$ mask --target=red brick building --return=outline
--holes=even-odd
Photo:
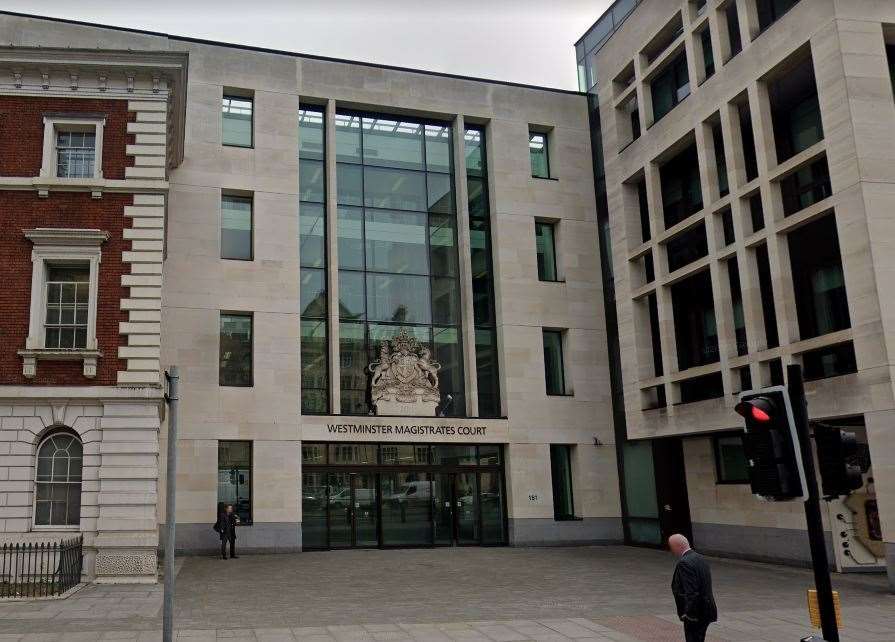
[[[0,50],[0,231],[0,256],[4,285],[0,292],[0,455],[6,475],[0,478],[0,541],[51,541],[81,532],[85,543],[85,576],[102,581],[155,581],[159,484],[159,430],[164,412],[159,360],[162,271],[168,170],[181,160],[187,63],[185,54],[6,48]]]

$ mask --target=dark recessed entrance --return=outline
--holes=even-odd
[[[506,519],[502,447],[496,445],[454,446],[407,444],[306,443],[302,445],[303,459],[302,490],[302,536],[304,550],[356,548],[470,545],[500,545],[506,543]]]

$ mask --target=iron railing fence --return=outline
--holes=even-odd
[[[83,535],[57,542],[9,543],[0,544],[0,598],[9,597],[48,597],[62,594],[80,582],[83,565]]]

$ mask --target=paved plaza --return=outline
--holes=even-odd
[[[353,551],[254,556],[225,561],[206,556],[178,559],[176,624],[180,639],[339,642],[480,640],[498,642],[518,640],[681,641],[682,637],[668,586],[674,561],[668,554],[654,550],[615,546],[570,548],[475,548]],[[160,640],[162,586],[105,586],[89,585],[62,601],[0,603],[0,640]],[[784,642],[812,633],[805,604],[805,590],[813,581],[807,570],[713,558],[714,583],[721,621],[710,629],[712,640]],[[844,642],[895,642],[895,597],[887,592],[885,577],[877,575],[835,575],[834,586],[843,594]]]

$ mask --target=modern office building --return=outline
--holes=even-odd
[[[120,136],[83,153],[107,163],[113,149],[128,176],[156,178],[148,220],[127,205],[109,214],[115,223],[77,222],[78,227],[102,227],[127,259],[144,250],[162,265],[164,288],[157,269],[122,282],[121,301],[88,313],[88,319],[131,333],[135,311],[162,336],[161,349],[111,342],[96,355],[101,371],[133,366],[153,374],[151,397],[159,404],[159,367],[175,363],[180,369],[176,548],[189,552],[216,550],[218,536],[211,529],[219,502],[232,503],[241,520],[238,538],[242,550],[279,551],[365,547],[621,542],[622,532],[609,390],[587,102],[579,93],[192,40],[167,35],[9,14],[0,17],[4,56],[0,93],[10,96],[66,95],[65,107],[34,102],[28,116],[38,122],[60,111],[87,111],[98,120],[112,107],[87,101],[97,95],[120,99]],[[100,534],[87,544],[101,553],[104,542],[92,512],[139,518],[147,576],[154,574],[156,527],[171,518],[160,501],[167,481],[157,453],[166,449],[166,428],[139,437],[123,432],[122,419],[96,424],[90,439],[67,414],[43,421],[84,445],[97,440],[102,456],[118,440],[146,443],[138,464],[119,470],[129,491],[107,492],[102,464],[98,490],[66,501],[69,529]],[[6,538],[44,537],[30,503],[41,476],[37,429],[18,449],[0,490],[21,493],[15,507],[0,505]],[[97,67],[41,82],[40,59],[105,60]],[[92,181],[60,181],[52,187],[93,206],[97,189]],[[28,297],[3,322],[5,336],[26,333]],[[39,131],[31,141],[7,137],[7,149],[22,155],[40,151]],[[149,89],[132,88],[128,69],[148,59]],[[11,374],[0,388],[5,399],[33,393]],[[23,247],[27,242],[18,217],[8,216],[3,231]],[[136,96],[146,93],[169,108],[145,117]],[[21,367],[23,341],[9,347],[4,373]],[[178,59],[177,99],[167,94],[168,59]],[[49,217],[41,226],[75,225],[82,213],[73,203],[69,219]],[[22,420],[14,407],[3,435],[20,435]],[[40,196],[35,170],[15,182]],[[71,395],[48,380],[45,394],[55,399]],[[118,378],[118,389],[137,395],[136,380]],[[19,79],[18,58],[36,61]]]
[[[629,542],[656,544],[668,529],[689,531],[700,549],[732,555],[781,560],[807,559],[802,503],[763,503],[750,495],[735,403],[739,391],[783,383],[788,364],[802,365],[813,427],[846,426],[863,442],[864,487],[845,501],[831,501],[826,519],[829,541],[839,569],[887,568],[895,587],[895,392],[891,368],[892,334],[892,211],[895,188],[895,3],[870,0],[640,0],[619,0],[577,44],[582,91],[589,92],[595,159],[617,438],[622,455],[625,534]]]

